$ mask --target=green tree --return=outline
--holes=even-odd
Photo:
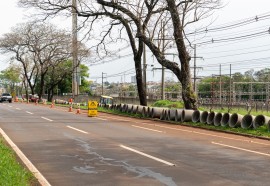
[[[10,91],[11,93],[16,92],[16,84],[20,82],[21,81],[20,77],[21,73],[21,68],[19,66],[11,65],[6,69],[0,72],[0,79],[3,80],[5,87],[9,93]]]

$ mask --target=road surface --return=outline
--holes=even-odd
[[[269,185],[270,179],[270,142],[266,140],[254,139],[235,135],[192,128],[179,125],[172,125],[157,121],[130,118],[103,113],[99,113],[98,117],[89,117],[85,114],[78,114],[68,112],[68,108],[51,108],[47,106],[21,103],[0,103],[0,127],[41,173],[51,186],[72,186],[97,185],[102,186],[113,185],[117,186],[136,185],[166,185],[170,186],[179,185],[224,185],[229,186],[240,185]]]

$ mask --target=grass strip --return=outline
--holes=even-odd
[[[15,153],[13,152],[11,148],[7,146],[3,138],[1,136],[0,139],[0,186],[22,186],[37,185],[37,181],[31,172],[30,172],[25,168],[17,161]]]

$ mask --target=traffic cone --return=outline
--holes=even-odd
[[[78,106],[76,114],[80,114],[81,110],[80,112],[80,106]]]
[[[72,112],[72,105],[70,105],[68,112]]]
[[[50,108],[54,108],[54,105],[52,101],[51,106]]]
[[[35,102],[35,105],[38,105],[37,99]]]

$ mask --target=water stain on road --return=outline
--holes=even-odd
[[[78,144],[91,158],[86,158],[88,159],[83,160],[83,158],[77,155],[74,156],[70,156],[70,158],[75,158],[81,161],[84,161],[84,166],[74,166],[72,170],[80,173],[89,174],[97,174],[102,173],[108,171],[106,170],[97,170],[95,166],[110,166],[122,168],[126,170],[128,172],[135,174],[137,178],[147,177],[152,178],[161,183],[168,186],[175,186],[177,185],[173,180],[171,177],[168,177],[160,173],[152,171],[149,167],[146,167],[134,166],[130,164],[126,161],[121,161],[103,156],[95,151],[95,148],[91,147],[87,142],[77,138],[73,138]]]

